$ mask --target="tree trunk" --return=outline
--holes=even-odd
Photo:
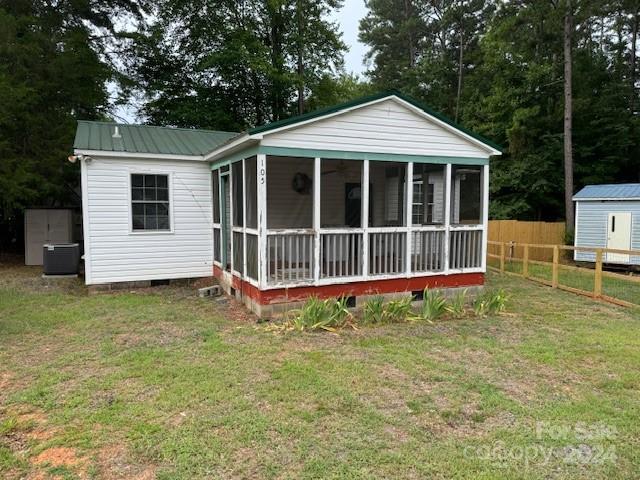
[[[636,10],[634,17],[632,21],[632,33],[631,50],[630,73],[630,85],[631,89],[630,100],[629,105],[631,114],[633,115],[635,110],[636,90],[635,84],[636,82],[636,49],[638,29],[638,13]]]
[[[565,208],[566,230],[568,233],[574,231],[574,214],[572,197],[574,188],[573,181],[572,133],[572,30],[573,26],[571,0],[567,0],[565,5],[564,26],[564,101],[564,168]]]
[[[410,28],[408,32],[407,40],[408,44],[408,62],[409,68],[415,67],[415,60],[416,54],[415,50],[414,41],[413,30]],[[412,6],[410,0],[404,0],[404,6],[405,22],[409,22],[411,18],[412,14]]]
[[[298,0],[296,7],[296,14],[298,34],[297,59],[298,92],[298,114],[304,114],[304,74],[303,51],[303,32],[304,26],[303,22],[302,1]]]
[[[459,60],[458,78],[457,87],[456,103],[455,116],[455,121],[458,122],[459,118],[462,87],[463,77],[463,60],[464,50],[463,37],[464,37],[462,24],[460,27],[460,37]]]

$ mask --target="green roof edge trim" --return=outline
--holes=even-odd
[[[249,135],[256,134],[268,132],[268,131],[286,126],[294,125],[301,122],[318,118],[345,110],[354,107],[391,96],[395,96],[443,122],[469,136],[503,153],[503,147],[492,141],[458,124],[451,119],[410,97],[396,90],[389,90],[380,93],[358,98],[353,100],[300,115],[281,120],[247,130]]]

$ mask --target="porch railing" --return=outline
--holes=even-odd
[[[436,272],[444,270],[444,256],[445,230],[438,230],[434,231],[412,231],[411,272]]]
[[[369,235],[369,275],[390,275],[405,272],[406,232],[371,232]]]
[[[360,231],[353,233],[321,233],[320,238],[320,278],[331,278],[361,276],[363,272],[362,259],[363,261],[363,235]]]
[[[314,234],[305,232],[289,232],[287,233],[268,233],[267,238],[267,281],[272,284],[283,283],[287,284],[312,281],[314,277]]]
[[[317,280],[363,277],[368,276],[397,276],[446,271],[445,251],[446,233],[445,228],[435,229],[431,228],[408,231],[368,231],[368,272],[364,271],[364,234],[363,230],[342,232],[332,231],[315,233],[311,230],[287,231],[267,231],[266,269],[267,285],[283,285],[308,284]],[[479,269],[482,265],[482,254],[483,230],[481,226],[451,227],[449,234],[448,270]],[[247,271],[254,271],[251,261],[255,247],[247,237]],[[317,253],[319,266],[316,279],[315,258]],[[407,234],[411,241],[410,249],[407,253]],[[317,239],[319,252],[314,252]]]
[[[481,227],[465,227],[461,229],[453,229],[450,231],[449,248],[449,268],[454,270],[478,268],[482,267],[482,249],[483,231]]]

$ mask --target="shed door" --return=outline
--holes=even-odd
[[[608,217],[608,225],[607,248],[623,250],[629,250],[631,246],[631,228],[632,216],[630,212],[611,212]],[[606,257],[606,261],[612,263],[629,263],[630,259],[628,254],[607,253]]]
[[[71,212],[68,210],[48,210],[48,230],[47,243],[67,243],[71,241],[71,237],[70,233],[71,227]]]
[[[25,265],[43,265],[43,244],[47,243],[48,229],[48,219],[47,210],[25,210]]]

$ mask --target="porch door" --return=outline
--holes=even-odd
[[[630,212],[611,212],[608,216],[607,248],[623,250],[629,250],[631,247],[631,230],[632,216]],[[617,263],[629,263],[630,259],[628,254],[607,253],[606,258],[606,262]]]
[[[221,249],[222,264],[225,270],[230,271],[231,253],[231,219],[230,204],[231,206],[229,174],[224,172],[221,176],[221,210],[222,216],[221,220],[222,234],[222,251]]]

